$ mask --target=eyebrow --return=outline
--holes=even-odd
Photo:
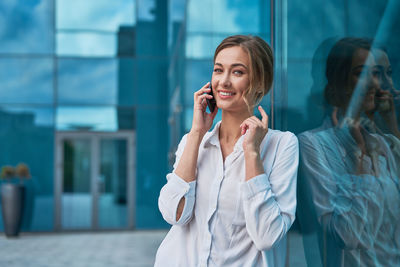
[[[241,63],[235,63],[230,66],[235,67],[240,66],[246,68],[244,69],[248,69],[249,68],[245,65]],[[216,63],[213,65],[217,65],[222,67],[224,66],[220,63]]]

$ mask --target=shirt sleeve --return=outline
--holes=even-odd
[[[290,228],[295,218],[296,202],[296,186],[298,163],[298,142],[296,136],[291,133],[287,132],[280,138],[275,154],[267,153],[265,156],[264,163],[272,157],[274,160],[271,171],[257,176],[241,184],[241,193],[243,197],[244,212],[246,223],[246,228],[257,249],[262,250],[266,250],[270,249],[279,241],[283,238]]]
[[[355,175],[348,172],[336,143],[328,142],[323,146],[317,137],[316,139],[312,134],[305,134],[300,136],[301,169],[304,181],[310,189],[312,200],[308,203],[312,203],[316,212],[318,222],[321,226],[323,231],[335,241],[336,245],[344,249],[367,249],[371,248],[380,225],[382,216],[380,186],[376,179],[370,175]],[[352,161],[348,156],[345,161]],[[325,141],[329,140],[326,136]]]
[[[192,217],[195,200],[196,181],[189,182],[189,183],[185,181],[174,172],[177,165],[183,152],[186,142],[186,134],[182,139],[180,143],[176,152],[176,159],[173,167],[174,171],[167,175],[167,182],[162,188],[159,196],[158,203],[159,209],[165,221],[172,225],[184,225],[188,223]],[[179,203],[183,196],[185,198],[185,202],[183,211],[178,221],[176,219],[176,214]]]

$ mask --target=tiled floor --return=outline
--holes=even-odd
[[[4,235],[0,233],[0,267],[101,267],[105,266],[120,267],[144,267],[153,266],[155,254],[158,247],[167,232],[161,231],[108,232],[96,233],[34,234],[23,234],[18,238],[10,239],[6,239]],[[305,266],[302,242],[301,236],[297,233],[291,231],[289,234],[289,266],[301,267]]]
[[[167,231],[137,231],[133,232],[88,233],[48,234],[22,234],[19,238],[13,239],[6,239],[4,235],[0,235],[0,266],[3,267],[97,267],[107,266],[120,267],[142,267],[153,266],[155,254],[158,247],[165,235]]]

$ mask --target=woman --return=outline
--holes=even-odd
[[[159,208],[165,220],[173,225],[157,252],[155,266],[285,266],[286,240],[285,236],[295,218],[296,200],[296,181],[298,161],[298,139],[291,133],[268,129],[268,116],[260,106],[258,108],[262,116],[261,120],[253,115],[253,109],[270,89],[273,77],[273,56],[271,48],[260,37],[237,35],[225,38],[217,48],[214,55],[214,68],[211,84],[217,107],[212,114],[206,112],[206,99],[212,99],[208,82],[200,90],[194,93],[194,113],[191,131],[182,138],[177,151],[173,172],[167,175],[168,182],[161,190],[159,200]],[[222,110],[222,120],[209,132],[218,109]]]
[[[387,137],[378,133],[373,120],[375,112],[387,112],[393,109],[393,100],[380,88],[379,73],[375,58],[371,52],[371,41],[359,38],[343,38],[334,45],[329,54],[326,67],[327,85],[325,89],[326,101],[334,108],[332,113],[320,128],[302,133],[299,137],[300,143],[302,180],[310,189],[311,195],[308,204],[313,206],[319,226],[318,233],[321,259],[314,258],[310,264],[317,266],[396,266],[400,265],[399,242],[400,199],[398,178],[399,174],[393,150],[399,150],[399,146],[391,147],[387,141]],[[300,218],[300,222],[304,222],[309,218]]]

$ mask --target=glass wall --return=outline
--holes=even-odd
[[[23,230],[51,230],[53,226],[53,178],[54,124],[55,120],[54,103],[54,72],[55,68],[54,59],[54,29],[52,24],[54,3],[50,1],[5,1],[0,2],[1,17],[0,38],[1,45],[0,52],[0,121],[2,126],[0,130],[0,166],[9,165],[15,166],[20,162],[24,162],[29,166],[32,177],[25,181],[26,187],[25,204],[26,210],[22,226]],[[0,218],[0,230],[4,227]]]
[[[275,99],[275,126],[279,129],[292,131],[298,135],[300,147],[300,165],[299,169],[297,219],[292,229],[301,234],[303,246],[291,247],[290,259],[296,258],[296,266],[372,266],[396,266],[400,263],[399,223],[400,216],[399,157],[399,93],[398,89],[399,71],[399,30],[400,22],[397,15],[400,9],[398,1],[325,1],[323,5],[318,1],[290,1],[279,2],[281,17],[276,18],[277,27],[282,30],[282,36],[277,35],[280,52],[277,57],[281,57],[281,77],[286,77],[278,90],[282,90]]]

